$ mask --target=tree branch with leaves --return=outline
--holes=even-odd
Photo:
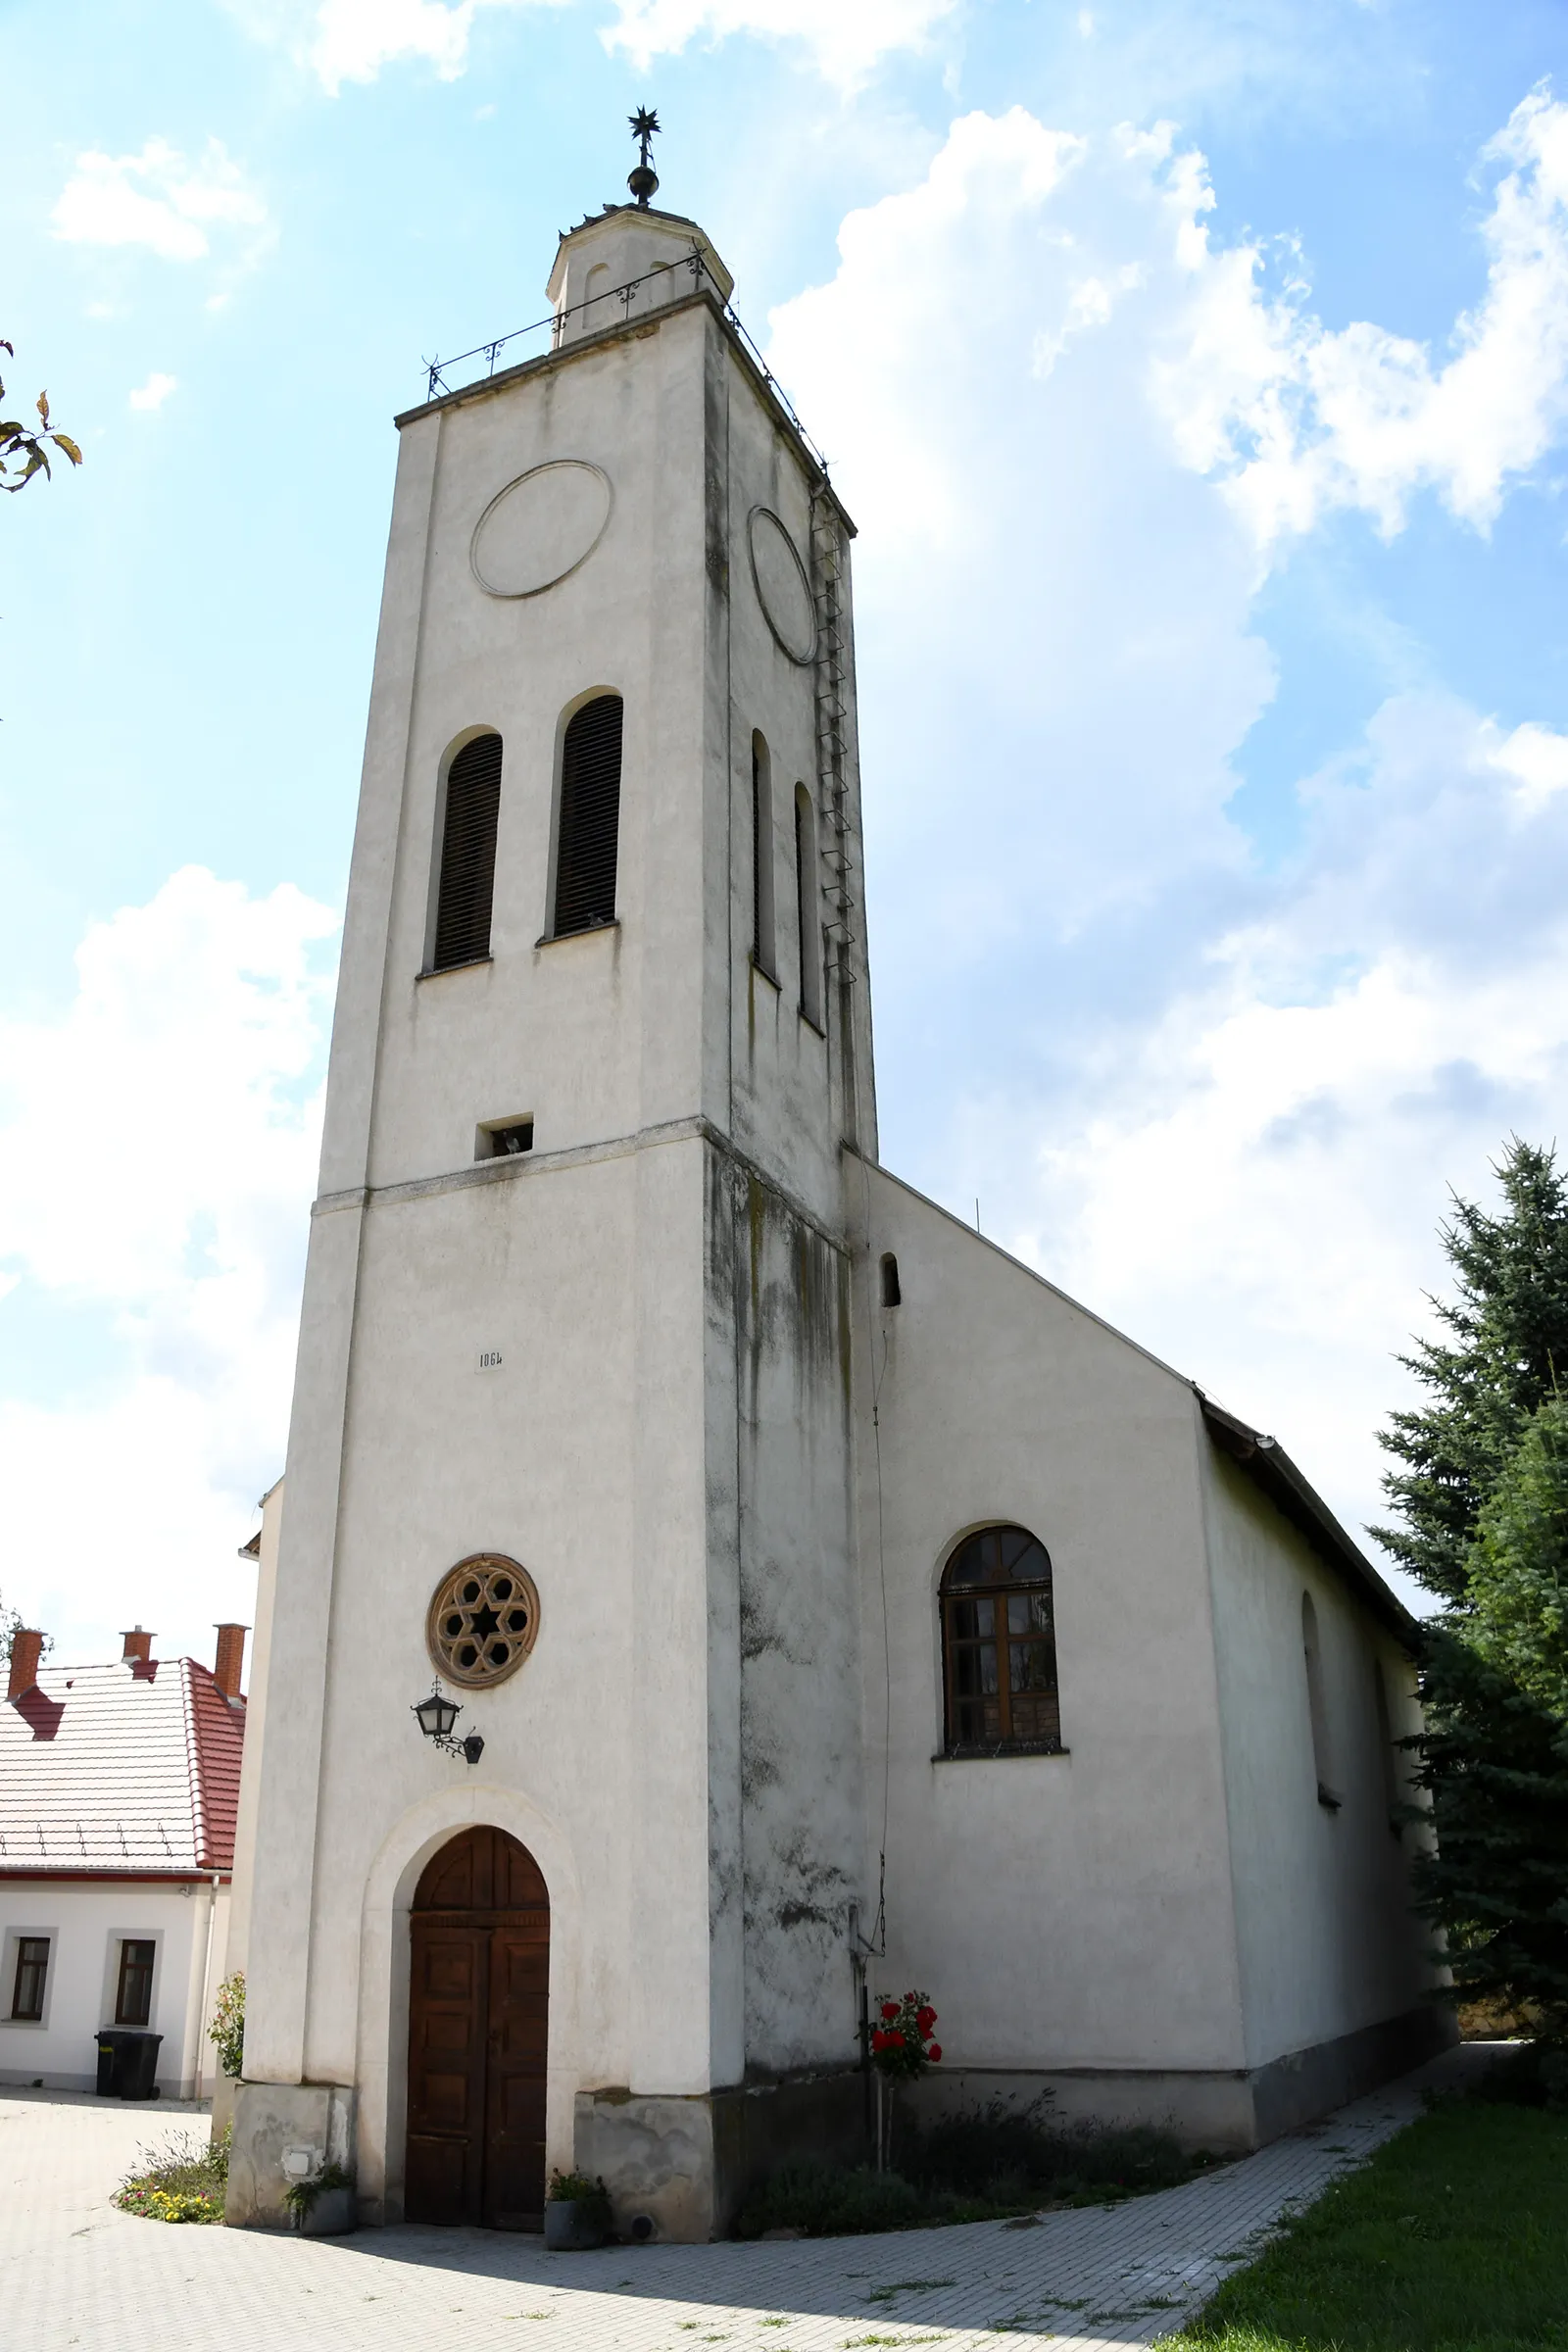
[[[0,417],[0,476],[15,473],[17,478],[0,481],[0,486],[12,493],[22,490],[39,471],[51,478],[52,470],[48,451],[50,444],[74,466],[82,465],[82,454],[75,441],[53,426],[47,391],[39,393],[35,406],[39,421],[37,425],[20,419]],[[0,349],[14,359],[14,345],[0,337]],[[5,384],[0,380],[0,404],[5,400]]]

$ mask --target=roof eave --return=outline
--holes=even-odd
[[[1275,1439],[1255,1430],[1212,1401],[1195,1383],[1195,1392],[1211,1438],[1245,1472],[1324,1561],[1332,1567],[1407,1650],[1413,1650],[1419,1638],[1419,1621],[1407,1609]]]

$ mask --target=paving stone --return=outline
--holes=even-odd
[[[1424,2089],[1481,2061],[1463,2049],[1311,2128],[1182,2187],[1115,2206],[1047,2213],[1024,2224],[982,2224],[850,2239],[609,2249],[589,2255],[550,2255],[536,2238],[405,2226],[329,2240],[200,2227],[167,2227],[118,2213],[107,2200],[140,2148],[177,2132],[207,2132],[205,2114],[170,2103],[132,2108],[81,2095],[0,2090],[0,2308],[32,2352],[383,2352],[425,2339],[481,2352],[683,2352],[717,2343],[737,2352],[845,2352],[854,2347],[940,2346],[942,2352],[995,2352],[1049,2345],[1056,2352],[1152,2344],[1186,2319],[1280,2222],[1419,2114]]]

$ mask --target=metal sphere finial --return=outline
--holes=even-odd
[[[650,140],[662,130],[656,111],[643,107],[628,119],[631,128],[640,145],[640,162],[628,176],[627,186],[641,209],[647,209],[660,184],[658,176],[652,168],[650,158]]]

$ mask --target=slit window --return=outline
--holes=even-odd
[[[950,1557],[941,1582],[941,1612],[946,1712],[946,1752],[952,1755],[989,1755],[1006,1752],[1057,1752],[1061,1747],[1051,1561],[1044,1545],[1027,1530],[1014,1524],[988,1527],[965,1539]]]
[[[44,2015],[44,1999],[50,1948],[49,1938],[40,1936],[20,1936],[17,1945],[17,1956],[11,2011],[12,2021],[41,2023]]]
[[[1311,1593],[1303,1591],[1301,1604],[1301,1632],[1316,1789],[1319,1803],[1331,1810],[1339,1810],[1342,1800],[1331,1785],[1327,1709],[1317,1613]]]
[[[155,1946],[153,1939],[126,1939],[122,1943],[116,2005],[116,2025],[145,2028],[150,2018]]]
[[[896,1307],[902,1303],[902,1294],[897,1256],[889,1251],[880,1258],[881,1301],[884,1309]]]
[[[799,784],[795,793],[795,848],[798,950],[800,974],[800,1010],[819,1030],[822,1025],[822,958],[820,933],[816,916],[817,895],[817,858],[815,812],[806,785]]]
[[[478,1131],[476,1158],[514,1156],[529,1152],[533,1150],[534,1124],[530,1117],[482,1125]]]
[[[623,704],[618,694],[595,696],[573,714],[565,730],[563,748],[553,935],[562,937],[614,922],[622,743]]]
[[[752,736],[752,774],[753,917],[752,946],[753,961],[771,979],[775,974],[773,861],[773,823],[770,761],[765,740],[759,731]]]

